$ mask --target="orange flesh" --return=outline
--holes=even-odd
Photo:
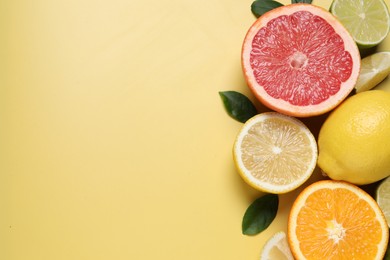
[[[296,231],[297,238],[300,243],[300,250],[307,259],[372,259],[377,255],[378,251],[377,246],[382,239],[382,229],[374,211],[368,202],[359,198],[356,194],[348,190],[339,188],[337,189],[321,189],[316,191],[307,198],[305,205],[301,209],[297,217],[298,221]]]

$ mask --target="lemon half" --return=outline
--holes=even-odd
[[[239,133],[236,139],[233,150],[234,161],[241,176],[247,183],[258,190],[273,193],[285,193],[296,188],[305,182],[312,174],[316,165],[317,155],[317,146],[315,138],[307,127],[298,119],[275,112],[266,112],[253,117],[246,122]]]

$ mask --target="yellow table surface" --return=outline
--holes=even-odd
[[[240,91],[253,99],[243,78],[240,62],[241,43],[248,28],[255,20],[250,10],[251,0],[168,0],[135,1],[49,0],[7,0],[0,3],[0,129],[0,259],[15,260],[184,259],[188,260],[243,259],[258,259],[263,244],[275,231],[286,230],[288,210],[299,190],[280,196],[279,214],[269,228],[261,234],[249,237],[241,234],[242,217],[249,204],[262,194],[244,183],[236,172],[231,155],[232,143],[242,124],[228,117],[217,92],[228,90]],[[331,1],[320,0],[313,3],[328,8]],[[379,49],[384,51],[390,44],[389,36]],[[381,87],[390,90],[386,81]]]

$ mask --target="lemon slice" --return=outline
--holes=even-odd
[[[336,16],[351,34],[355,41],[360,47],[365,48],[371,47],[376,45],[383,41],[389,32],[389,27],[390,17],[388,9],[384,1],[382,0],[372,0],[368,1],[356,0],[334,0],[330,10],[332,14]]]
[[[387,221],[387,223],[390,229],[390,177],[388,177],[382,181],[378,187],[376,193],[376,200],[383,213],[384,214]]]
[[[262,250],[260,260],[294,260],[294,258],[289,247],[285,232],[281,231],[276,233],[275,233],[265,244]]]
[[[307,127],[302,122],[295,118],[275,112],[266,112],[253,117],[246,122],[237,136],[233,149],[233,155],[236,166],[242,178],[250,185],[258,190],[276,194],[288,192],[298,187],[306,181],[311,175],[315,168],[317,160],[317,146],[315,138]]]
[[[390,73],[390,52],[380,52],[373,54],[362,59],[361,66],[361,70],[356,84],[355,89],[357,93],[368,90],[372,89],[376,86],[387,77]]]

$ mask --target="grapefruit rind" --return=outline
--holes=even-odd
[[[346,189],[354,193],[362,200],[367,202],[375,213],[375,218],[379,221],[382,232],[382,237],[380,242],[377,246],[378,250],[376,257],[373,259],[381,260],[386,252],[387,246],[389,239],[389,231],[385,217],[375,200],[367,193],[365,191],[354,185],[344,181],[326,180],[322,180],[314,183],[305,188],[298,196],[294,202],[291,209],[288,220],[288,227],[287,236],[291,251],[296,259],[307,259],[302,253],[300,248],[301,246],[296,234],[299,211],[305,206],[306,199],[315,192],[324,189]],[[311,237],[306,238],[309,240],[314,239]]]
[[[350,34],[345,28],[331,13],[324,9],[310,4],[292,4],[273,9],[266,13],[259,18],[255,22],[250,28],[246,34],[242,48],[241,62],[245,78],[251,90],[259,101],[268,107],[276,111],[287,115],[299,117],[309,117],[323,114],[333,109],[347,97],[353,89],[359,75],[360,67],[360,55],[358,47]],[[251,66],[250,61],[253,40],[259,30],[267,25],[273,19],[283,15],[290,15],[300,11],[308,11],[324,19],[333,27],[339,36],[344,40],[344,50],[350,53],[353,61],[352,70],[350,77],[340,85],[340,89],[336,94],[319,104],[301,106],[292,104],[280,98],[275,98],[268,94],[265,90],[256,80],[254,76],[254,72]]]

